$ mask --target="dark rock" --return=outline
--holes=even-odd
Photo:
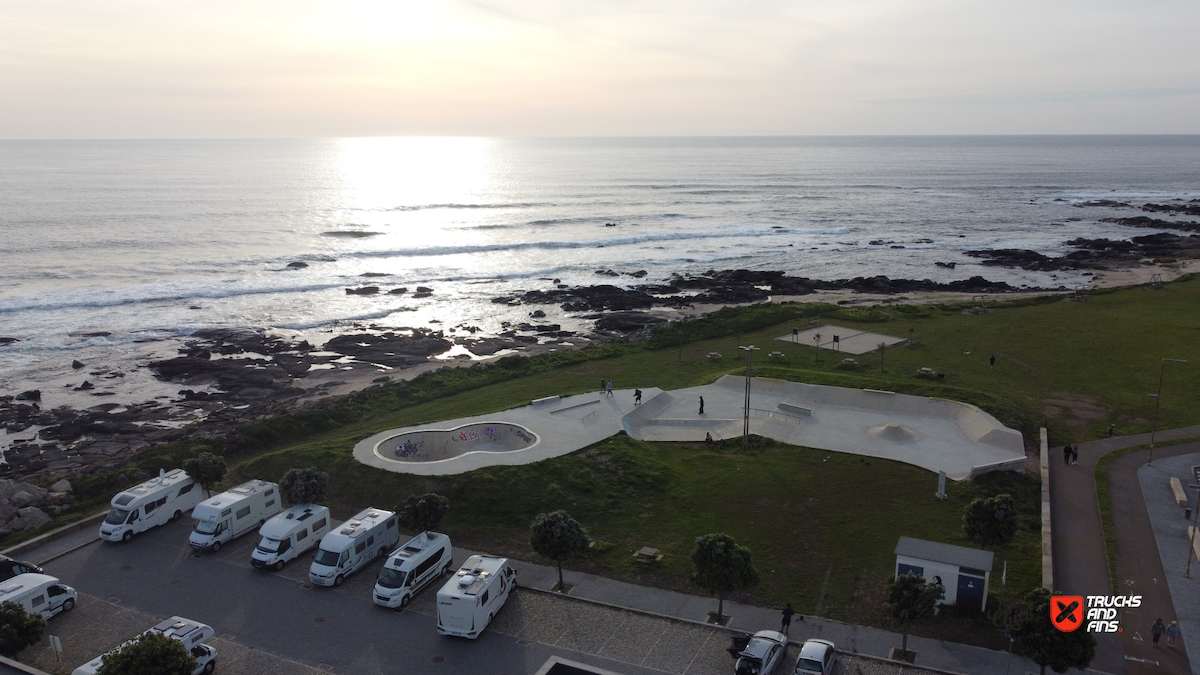
[[[71,366],[72,368],[77,370],[85,367],[87,365],[82,362],[78,360],[73,360]]]
[[[1129,203],[1103,199],[1076,203],[1072,205],[1076,207],[1100,207],[1123,208],[1132,208]]]
[[[95,388],[93,384],[89,381],[85,380],[80,386],[75,388],[74,391],[85,391],[90,390]]]
[[[375,278],[378,277],[384,277],[391,276],[390,274],[384,273],[370,272],[360,274],[361,277]]]
[[[533,318],[544,318],[546,315],[545,311],[538,309],[528,315]]]
[[[604,270],[596,270],[595,274],[605,276],[616,277],[620,274],[610,269],[606,269]]]
[[[41,401],[41,394],[40,390],[27,390],[16,395],[15,400]]]
[[[371,295],[378,294],[381,289],[377,286],[364,286],[366,287],[354,288],[349,288],[345,289],[346,294],[351,295]]]
[[[21,341],[20,339],[13,337],[0,337],[0,344],[9,344]]]
[[[1140,208],[1144,211],[1153,212],[1171,212],[1186,215],[1200,216],[1200,200],[1192,200],[1188,202],[1177,204],[1145,204]]]
[[[665,319],[644,312],[630,311],[608,313],[596,321],[596,329],[624,333],[640,330],[650,325],[665,323]]]
[[[417,332],[412,337],[389,332],[382,334],[351,334],[334,337],[324,345],[322,349],[353,357],[359,361],[395,367],[403,367],[425,362],[427,357],[446,352],[453,345],[448,341],[431,333]]]
[[[306,263],[298,261],[294,261],[289,263],[288,263],[286,267],[294,269],[300,269],[307,268],[309,265]]]
[[[395,288],[388,291],[388,294],[396,295],[400,295],[408,292],[408,287],[398,287],[400,288]]]
[[[1193,232],[1200,232],[1200,223],[1192,221],[1183,222],[1166,220],[1144,216],[1136,216],[1127,218],[1101,218],[1100,222],[1112,223],[1131,227],[1161,229],[1170,229]]]
[[[422,286],[418,286],[416,290],[419,293],[431,293],[434,291],[431,288]]]

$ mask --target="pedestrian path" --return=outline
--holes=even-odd
[[[1107,550],[1096,491],[1095,468],[1099,459],[1110,452],[1149,443],[1149,433],[1079,443],[1079,463],[1071,465],[1059,460],[1063,454],[1052,447],[1049,454],[1052,543],[1056,591],[1074,595],[1107,595],[1112,593]],[[1098,648],[1092,668],[1116,674],[1127,673],[1140,662],[1129,662],[1120,636],[1097,634]],[[1114,539],[1136,542],[1142,537],[1150,537],[1141,543],[1141,551],[1154,550],[1153,537],[1146,532],[1139,535],[1134,526],[1119,528]],[[1200,425],[1159,431],[1155,435],[1156,442],[1200,436]],[[1137,495],[1112,493],[1112,503],[1121,505],[1142,504],[1140,490]],[[1146,588],[1153,588],[1163,576],[1160,570],[1157,575],[1150,573],[1147,578],[1133,580]],[[1169,448],[1158,448],[1155,453],[1161,457],[1177,450]],[[1115,479],[1120,473],[1115,463],[1111,474]],[[1155,560],[1145,560],[1148,565]]]

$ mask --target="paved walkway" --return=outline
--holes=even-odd
[[[1140,434],[1081,443],[1079,464],[1068,466],[1062,462],[1061,446],[1050,447],[1051,508],[1055,590],[1072,595],[1106,595],[1112,593],[1105,540],[1099,512],[1094,474],[1097,461],[1109,452],[1148,443],[1150,434]],[[1121,578],[1133,580],[1144,592],[1155,587],[1156,581],[1164,578],[1157,556],[1144,556],[1145,551],[1156,549],[1143,501],[1134,476],[1132,486],[1112,491],[1112,503],[1118,504],[1114,539],[1128,543],[1131,549],[1126,557],[1139,561],[1144,567]],[[1098,648],[1093,668],[1116,674],[1141,672],[1141,662],[1126,660],[1126,647],[1117,635],[1097,634]],[[1200,436],[1200,426],[1160,431],[1155,435],[1156,442]],[[1154,609],[1147,605],[1146,611],[1161,611],[1163,615],[1174,615],[1174,609],[1160,606],[1164,599],[1156,597]],[[1134,475],[1118,461],[1113,465],[1110,476]],[[1155,456],[1164,457],[1181,450],[1159,447]],[[1138,529],[1137,508],[1142,510],[1142,530]],[[1118,548],[1118,558],[1122,559],[1122,549]],[[1168,593],[1164,601],[1170,605]]]

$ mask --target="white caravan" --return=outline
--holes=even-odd
[[[0,585],[0,602],[15,602],[31,613],[37,612],[47,619],[73,608],[78,600],[78,595],[74,588],[61,583],[59,579],[45,574],[25,573],[16,576]]]
[[[462,566],[437,594],[437,630],[439,634],[465,637],[476,639],[503,605],[516,584],[516,573],[506,558],[484,555],[474,555],[465,560]]]
[[[100,537],[109,541],[128,541],[136,534],[177,519],[197,505],[202,498],[202,491],[190,476],[180,468],[167,472],[160,472],[159,476],[115,495],[111,501],[112,508],[100,528]]]
[[[200,551],[218,551],[222,544],[259,527],[270,517],[281,511],[277,484],[261,480],[252,480],[199,503],[193,510],[192,516],[197,522],[189,538],[190,546]]]
[[[262,538],[252,553],[251,564],[255,567],[281,569],[286,562],[295,558],[317,545],[330,528],[330,513],[328,507],[311,504],[303,504],[294,506],[268,520],[258,531]]]
[[[180,617],[174,616],[150,629],[147,633],[161,633],[182,643],[197,660],[198,664],[192,675],[211,674],[216,667],[217,651],[212,647],[203,643],[215,634],[214,630],[208,625]],[[108,653],[112,653],[133,642],[130,640],[115,649],[88,662],[72,671],[72,675],[96,675]]]
[[[345,578],[377,557],[381,556],[397,544],[399,537],[397,519],[394,512],[369,507],[324,536],[321,542],[320,547],[310,567],[309,578],[311,583],[324,586],[339,586]]]
[[[377,580],[373,597],[375,604],[391,608],[404,607],[419,590],[452,568],[452,546],[448,535],[429,531],[418,535],[390,554]]]

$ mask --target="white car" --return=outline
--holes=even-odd
[[[787,651],[788,639],[782,632],[767,630],[762,630],[754,634],[745,648],[738,654],[738,658],[735,664],[735,675],[771,675],[784,659]]]
[[[799,658],[794,673],[796,675],[831,675],[835,666],[836,656],[836,647],[831,641],[819,639],[809,639],[802,645]]]

